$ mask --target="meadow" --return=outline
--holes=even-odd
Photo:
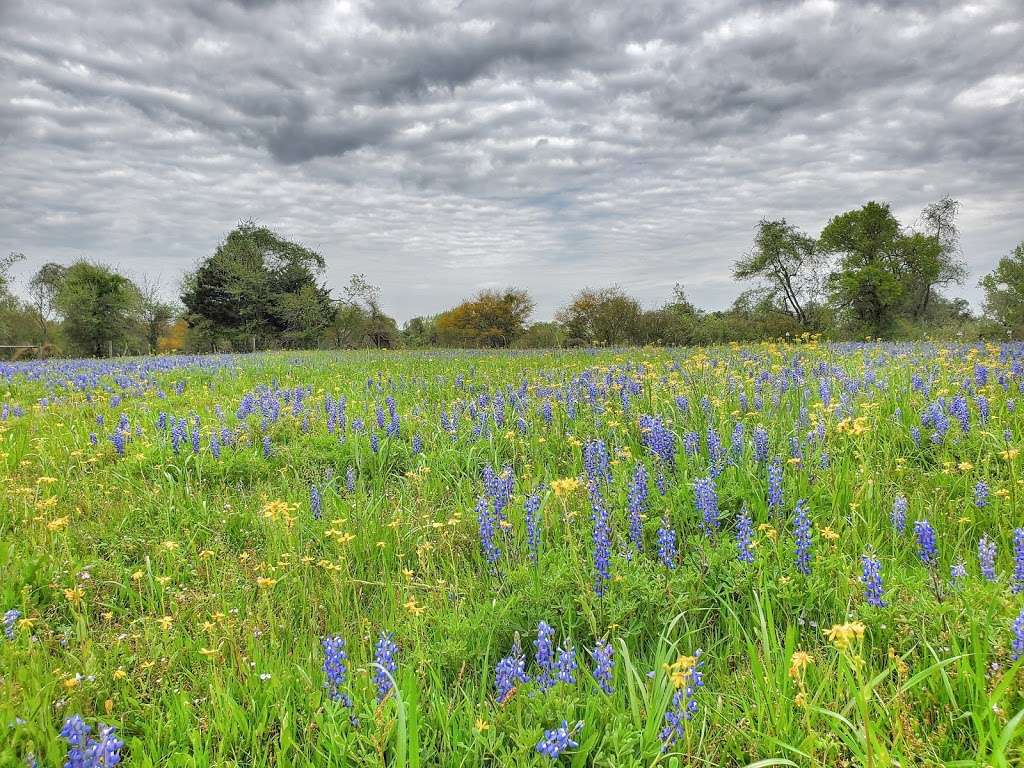
[[[1021,766],[1024,760],[1024,528],[1020,449],[1024,433],[1024,345],[826,344],[807,338],[793,343],[710,348],[537,352],[316,352],[0,364],[0,614],[0,765],[141,766],[759,766]]]

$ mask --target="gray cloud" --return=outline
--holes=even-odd
[[[369,2],[241,0],[160,2],[7,0],[0,12],[0,247],[27,253],[23,276],[43,262],[86,255],[173,282],[241,219],[254,217],[325,252],[333,284],[360,270],[384,286],[385,304],[401,318],[441,308],[481,287],[514,283],[532,289],[544,316],[578,286],[619,282],[649,303],[664,299],[678,280],[705,306],[725,306],[741,288],[728,279],[731,261],[747,247],[759,217],[782,215],[815,233],[831,215],[873,199],[890,200],[908,225],[924,205],[946,193],[963,200],[963,244],[973,277],[962,293],[977,300],[974,282],[1022,237],[1018,215],[1024,200],[1024,59],[1018,51],[1024,31],[1017,0],[858,2],[854,0],[635,2],[388,0]]]

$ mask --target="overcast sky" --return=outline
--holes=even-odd
[[[586,2],[567,0],[278,0],[0,0],[0,252],[23,251],[22,280],[43,262],[88,257],[166,282],[172,295],[182,272],[209,253],[236,222],[250,217],[324,253],[335,288],[357,271],[382,287],[385,308],[401,320],[444,308],[482,287],[528,287],[545,318],[578,287],[618,283],[650,306],[668,297],[677,280],[700,306],[722,308],[742,289],[728,278],[732,261],[749,246],[758,219],[783,216],[816,236],[830,216],[874,199],[890,201],[904,224],[911,224],[925,204],[947,194],[962,201],[962,242],[971,277],[960,293],[977,302],[976,280],[1024,236],[1024,1],[879,0],[693,0]]]

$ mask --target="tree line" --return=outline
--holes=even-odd
[[[947,295],[949,288],[967,280],[957,224],[960,203],[947,197],[926,207],[911,227],[900,224],[887,203],[871,202],[831,218],[816,238],[784,219],[763,220],[757,225],[750,250],[733,263],[732,277],[749,285],[727,310],[707,311],[694,306],[679,283],[664,304],[648,309],[619,286],[581,289],[560,308],[551,321],[533,321],[535,303],[524,289],[485,290],[436,315],[412,318],[401,327],[381,309],[380,289],[358,274],[335,296],[324,281],[324,256],[251,221],[240,224],[181,281],[179,303],[164,301],[159,284],[133,280],[112,267],[82,259],[67,266],[47,262],[31,277],[25,299],[12,293],[9,274],[21,253],[0,260],[0,342],[19,356],[64,354],[90,356],[181,351],[243,351],[274,348],[445,347],[545,347],[653,344],[679,345],[753,341],[814,333],[832,339],[956,338],[966,340],[1024,338],[1024,242],[1004,257],[979,283],[984,293],[983,315],[975,315],[966,300]]]

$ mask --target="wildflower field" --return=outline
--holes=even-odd
[[[811,342],[713,349],[530,353],[406,352],[300,353],[0,364],[0,613],[0,765],[141,766],[651,766],[1024,766],[1024,455],[1024,346],[828,345]]]

